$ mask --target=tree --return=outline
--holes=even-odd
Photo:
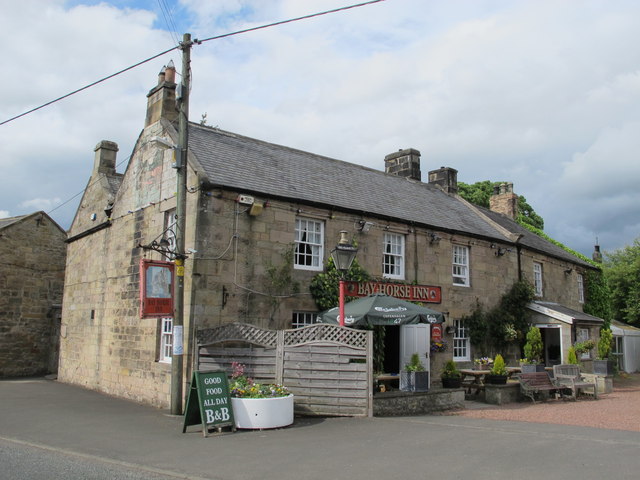
[[[469,185],[462,182],[458,182],[458,192],[460,196],[469,202],[482,207],[490,208],[490,197],[492,196],[495,186],[506,182],[493,182],[486,180]],[[544,226],[544,219],[536,213],[523,195],[518,195],[518,215],[516,219],[518,223],[530,225],[538,229],[543,230]]]
[[[605,252],[604,267],[604,272],[611,294],[612,318],[631,324],[640,325],[640,238],[636,238],[633,245],[610,252]]]

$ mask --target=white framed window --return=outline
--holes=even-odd
[[[464,324],[464,321],[460,319],[456,319],[454,322],[453,349],[453,361],[470,361],[470,342],[467,331]]]
[[[581,274],[577,274],[578,295],[578,297],[579,303],[583,304],[585,303],[584,288],[584,282],[583,275]]]
[[[405,239],[402,234],[385,233],[383,239],[383,278],[400,279],[404,279],[404,263]]]
[[[535,296],[539,297],[543,297],[543,275],[542,264],[537,262],[533,263],[534,290]]]
[[[172,363],[173,326],[173,318],[166,317],[160,319],[161,325],[160,348],[159,362],[164,363]]]
[[[324,222],[308,219],[297,218],[295,226],[295,239],[294,268],[305,270],[322,270],[323,266]]]
[[[310,312],[293,312],[292,319],[292,328],[299,328],[315,324],[315,319],[318,314]]]
[[[469,275],[469,246],[453,245],[452,258],[452,270],[453,284],[460,286],[470,286]]]

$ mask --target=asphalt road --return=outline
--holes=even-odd
[[[277,430],[225,432],[204,438],[198,426],[190,427],[186,434],[182,434],[182,418],[170,416],[161,411],[45,379],[31,379],[18,381],[0,381],[0,478],[63,478],[67,479],[106,478],[158,479],[175,478],[236,480],[241,479],[338,479],[361,480],[397,478],[410,479],[531,479],[550,478],[573,479],[637,479],[640,468],[640,433],[585,427],[470,418],[459,416],[431,416],[380,418],[298,418],[291,427]]]

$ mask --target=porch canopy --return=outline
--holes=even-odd
[[[544,323],[546,320],[545,316],[550,319],[554,319],[570,325],[577,324],[588,326],[598,326],[604,324],[604,319],[584,313],[553,302],[535,301],[527,305],[528,308],[542,315],[543,316],[542,320],[537,321],[534,317],[534,323]]]
[[[345,303],[345,326],[393,325],[401,325],[425,323],[430,324],[445,322],[443,314],[432,309],[390,296],[379,294],[375,294]],[[339,308],[335,307],[319,314],[315,323],[324,323],[339,324]]]

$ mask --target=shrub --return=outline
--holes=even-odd
[[[540,329],[536,327],[531,327],[527,333],[526,338],[526,343],[524,347],[524,351],[525,357],[529,362],[534,363],[541,363],[542,361],[543,346],[541,334]]]
[[[568,364],[579,365],[579,361],[578,361],[575,349],[572,345],[568,350],[568,358],[567,360]]]
[[[499,354],[497,354],[494,359],[493,366],[491,369],[491,374],[494,375],[507,375],[508,373],[503,357]]]
[[[456,363],[452,360],[448,360],[445,364],[441,373],[441,378],[461,378],[462,374],[458,369]]]

